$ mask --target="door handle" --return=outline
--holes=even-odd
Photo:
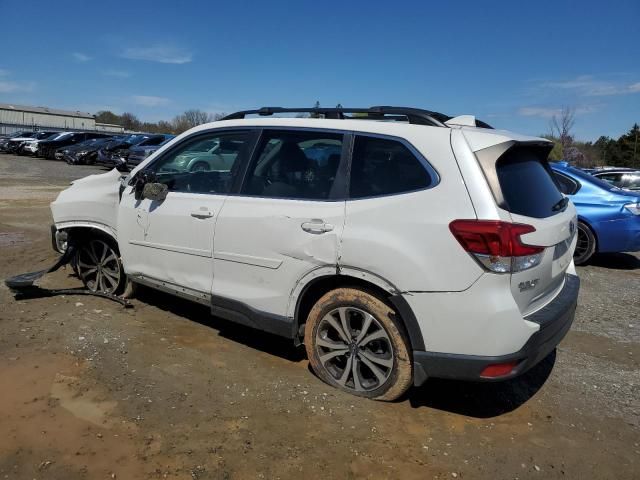
[[[214,214],[215,213],[209,210],[198,210],[196,211],[192,211],[190,214],[192,217],[204,219],[213,217]]]
[[[307,222],[303,222],[301,225],[302,230],[309,233],[318,234],[329,232],[333,230],[334,226],[321,220],[314,220]]]

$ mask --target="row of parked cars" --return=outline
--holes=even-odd
[[[30,155],[52,160],[63,160],[70,164],[98,164],[123,170],[128,170],[134,167],[165,143],[172,139],[175,135],[161,134],[146,134],[142,133],[118,135],[101,132],[63,132],[51,130],[41,130],[39,131],[19,131],[0,139],[0,152],[21,155]]]

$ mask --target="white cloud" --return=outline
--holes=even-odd
[[[93,59],[92,58],[92,57],[80,52],[73,52],[72,55],[74,59],[80,62],[87,62]]]
[[[543,82],[540,86],[546,89],[557,89],[570,90],[581,96],[600,96],[623,95],[636,93],[640,92],[640,82],[630,84],[599,79],[590,75],[582,75],[575,78],[562,81],[551,81]]]
[[[25,82],[23,83],[11,81],[0,81],[0,93],[30,92],[35,88],[35,82]]]
[[[132,75],[130,73],[126,71],[116,70],[106,70],[102,72],[103,75],[108,76],[119,78],[128,78]]]
[[[532,106],[527,107],[522,107],[517,110],[517,114],[521,116],[532,117],[551,118],[554,116],[561,116],[563,108],[561,107],[552,107]],[[589,114],[594,112],[599,108],[595,105],[584,105],[573,108],[574,113],[577,115]]]
[[[162,97],[154,96],[134,95],[131,100],[137,105],[148,107],[155,107],[167,105],[170,102],[168,98]]]
[[[155,46],[141,47],[135,47],[127,48],[121,53],[121,57],[133,60],[141,60],[172,64],[183,64],[191,62],[193,57],[192,53],[178,47],[165,45],[153,45]]]

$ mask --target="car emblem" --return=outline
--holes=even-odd
[[[521,292],[535,288],[539,281],[539,279],[531,279],[533,280],[523,281],[525,282],[520,282],[518,286]]]

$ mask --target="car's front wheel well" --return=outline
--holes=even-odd
[[[110,234],[98,228],[87,226],[78,226],[76,227],[70,227],[61,229],[67,232],[69,241],[77,245],[84,243],[90,239],[97,238],[103,239],[109,242],[114,249],[119,253],[117,240]]]

